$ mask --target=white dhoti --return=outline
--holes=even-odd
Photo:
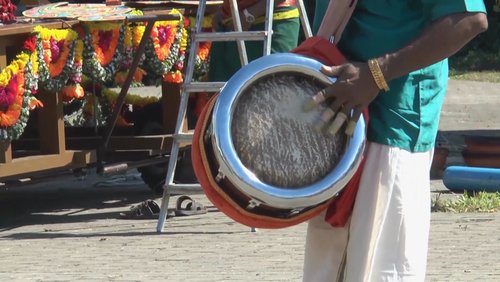
[[[373,143],[368,143],[366,161],[350,222],[343,228],[334,228],[324,220],[324,213],[311,220],[308,225],[304,263],[303,282],[346,281],[350,282],[413,281],[424,281],[426,266],[430,220],[430,188],[429,173],[433,152],[413,153],[397,148]]]

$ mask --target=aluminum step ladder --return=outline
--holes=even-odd
[[[191,32],[191,42],[185,74],[184,82],[181,88],[181,96],[175,131],[173,135],[172,149],[171,149],[167,173],[165,181],[160,213],[157,225],[157,233],[163,232],[167,214],[170,196],[172,194],[203,194],[203,191],[199,183],[187,184],[182,184],[174,183],[174,176],[179,150],[181,146],[191,144],[193,136],[193,132],[186,132],[184,124],[187,110],[188,100],[191,93],[204,92],[218,92],[224,86],[225,82],[193,82],[193,75],[197,50],[200,42],[232,41],[236,42],[240,58],[241,65],[245,66],[248,62],[244,41],[263,41],[263,55],[270,55],[272,34],[272,25],[274,6],[274,0],[266,0],[266,13],[265,17],[264,30],[260,31],[242,31],[241,23],[238,10],[237,0],[231,0],[230,3],[233,25],[235,31],[227,32],[201,32],[202,24],[205,14],[206,4],[206,0],[200,0],[198,6],[194,31]],[[302,0],[297,0],[301,23],[306,38],[312,35],[304,5]]]

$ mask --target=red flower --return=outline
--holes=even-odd
[[[36,47],[36,36],[32,36],[26,40],[23,45],[23,48],[31,52],[34,52]]]
[[[6,87],[0,87],[0,111],[4,111],[14,103],[16,98],[18,85],[17,80],[17,75],[13,75],[11,79]]]

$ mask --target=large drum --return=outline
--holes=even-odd
[[[252,227],[267,228],[281,228],[298,224],[320,213],[348,182],[360,164],[365,143],[365,124],[362,119],[357,123],[354,134],[348,138],[344,133],[330,136],[316,130],[315,125],[321,112],[321,108],[308,112],[302,111],[305,101],[336,80],[319,72],[321,64],[315,60],[292,53],[271,55],[255,60],[237,72],[205,108],[196,126],[192,152],[195,173],[206,195],[217,208],[236,221]]]

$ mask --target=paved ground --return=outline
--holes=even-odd
[[[0,281],[215,281],[300,281],[302,264],[305,224],[282,230],[261,230],[252,233],[248,228],[235,223],[212,207],[203,195],[193,196],[209,207],[209,213],[198,216],[170,218],[167,222],[165,232],[161,234],[156,233],[156,220],[128,220],[118,219],[119,212],[126,211],[130,205],[151,197],[151,193],[139,180],[137,174],[132,172],[124,176],[104,179],[90,178],[83,180],[73,179],[10,189],[0,188]],[[427,281],[500,281],[500,213],[473,214],[432,213]],[[440,142],[452,149],[451,162],[460,163],[459,152],[463,135],[476,133],[497,134],[500,99],[496,98],[499,86],[494,84],[459,82],[452,82],[443,112],[440,128]],[[433,191],[447,191],[440,180],[433,180]],[[176,198],[169,202],[173,208]]]

